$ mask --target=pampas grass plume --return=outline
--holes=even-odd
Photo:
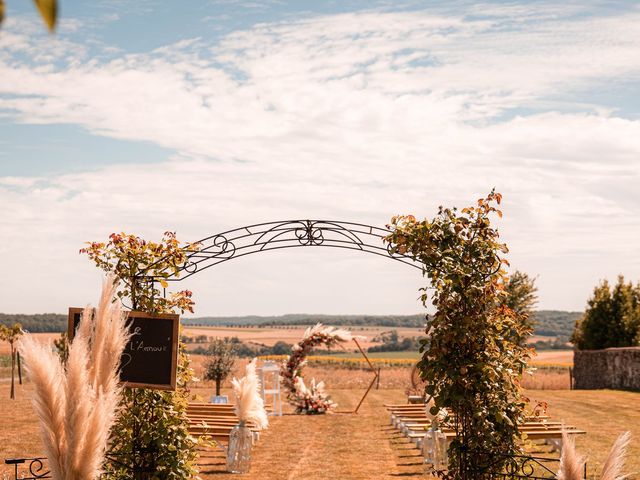
[[[629,475],[623,475],[622,472],[624,466],[627,448],[629,444],[631,436],[630,432],[625,432],[618,437],[613,446],[604,464],[601,480],[623,480],[629,477]]]
[[[91,410],[94,399],[93,391],[89,383],[89,347],[86,337],[81,337],[76,339],[70,344],[65,377],[65,395],[66,399],[65,420],[65,432],[67,447],[65,471],[72,477],[71,472],[75,472],[80,467],[81,459],[81,451],[85,434],[86,422]]]
[[[66,399],[64,387],[64,372],[58,356],[49,346],[40,343],[29,334],[25,334],[19,344],[19,349],[24,360],[25,372],[33,384],[35,393],[33,400],[34,409],[39,420],[42,439],[45,453],[49,460],[49,468],[54,479],[66,479],[66,453],[65,420],[64,416]]]
[[[75,337],[69,348],[66,371],[57,354],[53,353],[50,347],[40,344],[29,335],[24,335],[19,348],[25,360],[27,372],[34,385],[34,405],[40,422],[43,440],[51,471],[53,480],[95,480],[102,472],[109,435],[120,399],[119,372],[121,355],[129,338],[126,320],[119,305],[113,301],[117,284],[113,276],[108,276],[104,283],[98,308],[94,312],[89,308],[85,309]]]
[[[563,430],[562,439],[562,451],[560,461],[560,468],[557,476],[558,480],[582,480],[583,476],[585,462],[586,462],[585,458],[579,455],[576,450],[574,438],[567,434],[566,430]]]
[[[574,439],[568,435],[566,431],[563,431],[563,447],[560,462],[560,469],[557,476],[558,480],[582,480],[584,471],[585,458],[577,454]],[[622,472],[624,466],[627,448],[631,437],[630,432],[625,432],[618,437],[611,450],[605,462],[600,480],[626,480],[630,475],[623,475]]]
[[[240,421],[247,422],[253,422],[256,428],[261,430],[267,428],[268,424],[268,418],[260,391],[260,383],[256,371],[256,367],[257,359],[255,358],[246,366],[246,375],[239,380],[235,378],[232,381],[233,391],[235,399],[235,411]]]
[[[317,323],[317,324],[313,326],[306,329],[303,335],[303,339],[306,339],[314,335],[319,334],[328,336],[333,337],[338,341],[349,341],[353,338],[352,333],[345,329],[338,329],[334,327],[329,326],[325,326],[321,323]]]

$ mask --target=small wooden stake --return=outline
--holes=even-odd
[[[23,382],[22,381],[21,364],[21,360],[19,350],[17,353],[17,361],[18,371],[19,383],[21,386]]]
[[[15,375],[16,357],[16,353],[12,343],[11,348],[11,382],[10,395],[10,399],[14,400],[15,398]]]
[[[365,359],[374,375],[374,377],[354,411],[353,413],[357,414],[360,407],[373,386],[375,382],[379,380],[379,372],[374,368],[366,354],[355,337],[353,340],[361,353]]]

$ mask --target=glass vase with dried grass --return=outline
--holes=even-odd
[[[233,427],[230,433],[227,455],[227,470],[232,473],[248,473],[251,467],[251,457],[253,441],[253,431],[248,427],[244,421],[240,421],[237,425]]]

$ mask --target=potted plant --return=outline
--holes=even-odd
[[[211,399],[211,403],[228,403],[228,396],[220,394],[221,385],[231,372],[234,366],[237,357],[233,345],[227,339],[215,338],[207,351],[208,358],[205,364],[205,371],[204,378],[208,380],[214,380],[216,387],[216,393]]]

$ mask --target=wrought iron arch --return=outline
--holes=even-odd
[[[174,273],[163,280],[171,282],[180,281],[223,262],[256,253],[287,248],[308,247],[329,247],[360,251],[382,256],[422,270],[422,264],[413,261],[410,256],[391,251],[390,246],[384,244],[383,238],[392,232],[389,229],[351,222],[320,220],[287,220],[285,221],[269,222],[246,226],[212,235],[184,247],[186,259],[183,265]],[[157,281],[154,277],[147,274],[155,265],[150,265],[137,276],[138,281]]]

